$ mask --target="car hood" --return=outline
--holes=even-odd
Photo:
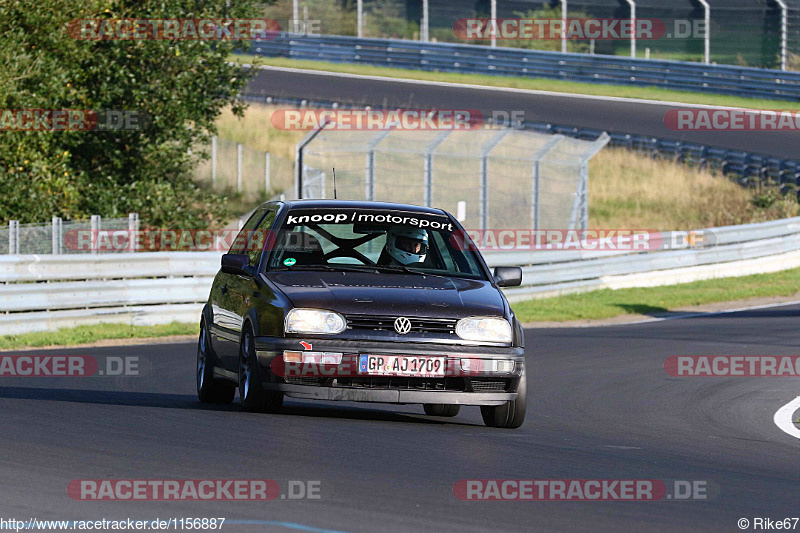
[[[295,307],[307,307],[333,310],[345,314],[366,314],[420,316],[443,318],[462,318],[466,316],[505,316],[506,312],[502,296],[498,290],[487,281],[398,273],[324,272],[294,271],[269,273],[267,277],[290,299]]]

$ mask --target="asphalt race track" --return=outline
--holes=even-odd
[[[199,403],[194,393],[195,344],[92,348],[26,352],[139,357],[140,377],[3,378],[0,397],[2,507],[5,518],[96,519],[196,517],[226,517],[225,531],[411,531],[738,531],[737,519],[760,517],[776,519],[800,516],[800,441],[780,431],[773,423],[773,413],[800,393],[800,382],[789,378],[676,378],[666,375],[663,363],[669,355],[792,355],[800,353],[799,305],[624,326],[526,331],[529,401],[527,421],[519,431],[484,428],[476,407],[466,408],[454,420],[424,417],[421,407],[289,401],[283,415],[260,415],[241,412],[238,405],[210,408]],[[701,501],[609,502],[465,502],[454,497],[453,484],[462,479],[645,479],[706,481],[710,498]],[[285,492],[289,480],[320,481],[320,499],[259,502],[78,501],[66,495],[70,480],[87,479],[275,479]]]
[[[664,123],[665,113],[670,109],[687,107],[679,104],[622,100],[551,93],[547,94],[489,88],[421,83],[410,80],[376,79],[368,77],[268,67],[261,70],[254,76],[247,88],[248,93],[274,97],[337,102],[350,105],[429,109],[458,109],[479,110],[486,117],[491,117],[494,111],[523,111],[524,120],[647,135],[796,159],[800,143],[800,131],[691,131],[681,132],[670,130]],[[776,101],[772,109],[782,109],[782,101]]]

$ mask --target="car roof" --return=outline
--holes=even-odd
[[[430,214],[441,215],[446,213],[442,209],[406,204],[388,202],[368,201],[340,200],[318,199],[302,199],[298,200],[288,200],[281,202],[289,208],[307,208],[311,209],[338,208],[367,209],[378,209],[412,211]]]

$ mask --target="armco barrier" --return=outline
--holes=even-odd
[[[546,78],[572,81],[637,86],[659,87],[677,90],[785,100],[795,100],[800,97],[800,73],[749,67],[727,66],[667,60],[648,60],[615,56],[552,52],[465,44],[437,43],[390,39],[371,39],[342,36],[305,36],[282,32],[274,39],[254,41],[248,51],[252,54],[266,56],[280,56],[298,59],[367,64],[420,70]]]
[[[34,255],[0,256],[0,324],[0,335],[46,330],[92,323],[158,324],[175,321],[196,322],[208,294],[213,277],[219,268],[221,254],[217,252],[154,252],[88,256]],[[660,285],[781,270],[800,266],[800,221],[800,217],[763,223],[698,230],[703,239],[693,247],[642,252],[583,250],[488,252],[484,254],[490,266],[513,265],[523,266],[523,286],[505,290],[510,301],[600,289]],[[662,235],[667,243],[685,241],[686,232],[673,232]]]

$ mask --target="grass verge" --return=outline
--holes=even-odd
[[[800,102],[754,98],[750,98],[672,90],[655,87],[636,87],[620,85],[608,85],[535,78],[435,72],[352,64],[292,59],[281,57],[266,57],[247,55],[233,55],[230,60],[243,63],[376,76],[400,79],[407,79],[444,82],[548,91],[598,96],[608,96],[698,104],[763,109],[800,110]]]
[[[12,349],[26,347],[39,347],[86,344],[101,340],[110,339],[148,338],[178,335],[196,334],[198,330],[197,324],[174,322],[166,325],[144,326],[134,326],[123,324],[105,324],[87,325],[46,332],[36,332],[13,335],[0,336],[0,349]]]
[[[605,289],[592,292],[519,302],[512,306],[521,322],[586,320],[612,318],[623,315],[642,315],[649,316],[668,312],[691,306],[761,297],[791,296],[798,293],[800,285],[800,268],[773,273],[699,281],[690,283],[658,287],[620,289],[616,290]]]

